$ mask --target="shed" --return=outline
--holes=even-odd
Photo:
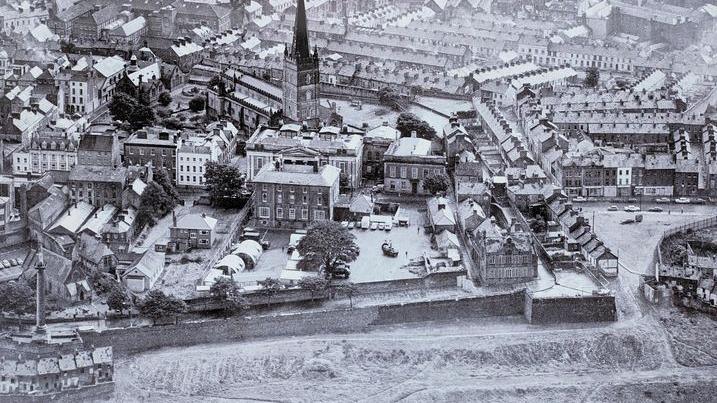
[[[240,243],[232,252],[233,255],[236,255],[242,259],[245,264],[245,270],[253,270],[257,263],[263,251],[262,246],[257,242],[253,240],[245,240]]]

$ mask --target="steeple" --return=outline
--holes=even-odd
[[[291,50],[291,55],[298,60],[306,60],[311,57],[310,50],[306,12],[304,0],[298,0],[297,4],[294,31],[294,35]]]

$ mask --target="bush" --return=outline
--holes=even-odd
[[[172,102],[172,98],[170,93],[168,91],[164,91],[159,95],[158,99],[158,103],[163,106],[167,106]]]
[[[188,105],[190,110],[196,113],[201,112],[205,107],[205,101],[204,97],[198,96],[196,96],[189,101],[189,105]]]

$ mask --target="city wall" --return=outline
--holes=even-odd
[[[530,292],[525,292],[525,301],[524,316],[529,323],[534,324],[544,324],[590,322],[617,321],[617,309],[614,295],[577,297],[542,298],[533,296]]]
[[[115,356],[120,356],[163,347],[175,347],[207,343],[230,342],[253,338],[266,337],[294,336],[333,333],[360,332],[369,330],[373,325],[392,324],[425,321],[439,321],[493,316],[518,315],[523,311],[523,291],[507,294],[434,301],[343,309],[304,312],[288,314],[242,317],[181,323],[174,325],[111,329],[99,332],[94,330],[80,332],[84,342],[96,346],[112,345]]]

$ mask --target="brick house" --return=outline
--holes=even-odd
[[[446,174],[446,158],[441,155],[433,155],[431,141],[414,137],[404,137],[393,143],[384,154],[384,184],[386,192],[420,195],[426,195],[430,193],[423,188],[423,179],[436,174]]]
[[[254,202],[254,209],[258,226],[277,228],[306,228],[312,221],[333,220],[333,209],[339,194],[339,181],[340,169],[330,165],[325,165],[321,167],[308,165],[282,165],[278,163],[274,165],[267,165],[254,177],[253,182],[255,191]]]
[[[174,216],[174,222],[172,227],[170,227],[170,240],[168,249],[179,251],[184,251],[193,248],[199,248],[206,249],[211,248],[213,240],[213,232],[217,223],[217,219],[210,217],[205,214],[191,214],[185,216],[178,220]]]
[[[157,127],[150,127],[134,132],[124,143],[124,155],[126,166],[137,165],[143,166],[151,161],[154,168],[165,167],[169,176],[174,182],[176,179],[176,168],[177,146],[180,132]]]

